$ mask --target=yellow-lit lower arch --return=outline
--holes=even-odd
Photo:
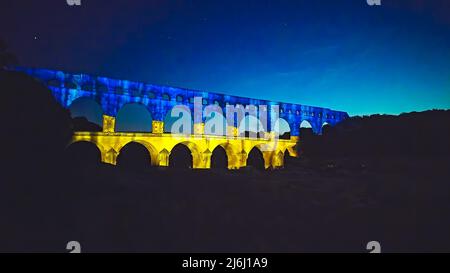
[[[273,134],[269,133],[265,138],[256,138],[232,137],[199,134],[189,135],[178,135],[165,133],[136,133],[116,132],[111,128],[114,123],[113,118],[106,116],[104,119],[104,125],[103,132],[77,132],[73,134],[72,142],[87,141],[95,144],[100,149],[102,162],[116,165],[117,157],[123,147],[130,142],[136,142],[145,146],[149,152],[154,166],[169,166],[169,155],[174,146],[178,144],[184,144],[190,149],[193,156],[193,168],[198,169],[208,169],[211,165],[211,155],[215,148],[220,145],[225,149],[228,157],[228,169],[238,169],[246,166],[247,162],[247,157],[253,147],[257,147],[262,152],[266,168],[281,168],[284,164],[284,155],[286,151],[291,156],[297,157],[295,146],[298,141],[298,137],[292,137],[288,140],[282,139],[276,139]],[[159,127],[163,124],[155,124]],[[160,130],[153,131],[160,132]]]

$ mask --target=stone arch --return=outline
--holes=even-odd
[[[329,122],[324,122],[321,127],[321,134],[324,135],[328,134],[331,128],[331,124],[327,123]]]
[[[212,151],[211,158],[211,165],[210,165],[212,169],[227,169],[228,167],[228,155],[225,149],[220,145],[219,145]]]
[[[191,153],[193,160],[193,167],[196,168],[204,166],[202,164],[201,151],[199,147],[193,142],[187,141],[183,141],[185,142],[180,143],[188,147],[191,152]]]
[[[185,142],[183,143],[179,143],[177,144],[171,149],[169,157],[169,166],[173,168],[194,168],[195,164],[194,154],[195,154],[188,145],[189,144]]]
[[[312,125],[310,121],[308,120],[302,120],[302,122],[300,124],[300,128],[312,128]]]
[[[88,142],[94,144],[102,153],[106,151],[104,147],[101,143],[99,143],[95,137],[92,136],[87,139],[81,139],[75,140],[69,143],[66,148],[73,144],[80,142]]]
[[[118,153],[117,158],[117,166],[124,167],[130,169],[136,169],[141,170],[151,166],[152,162],[154,162],[152,158],[152,153],[145,145],[140,142],[136,141],[131,141],[121,147]]]
[[[251,150],[255,149],[255,148],[261,152],[262,153],[266,150],[264,150],[266,143],[262,143],[258,142],[257,143],[252,145],[248,147],[246,147],[245,152],[247,152],[247,154],[249,154]]]
[[[118,148],[117,153],[118,151],[118,155],[120,155],[120,153],[124,147],[131,143],[136,143],[145,147],[150,157],[150,161],[151,165],[156,165],[158,161],[158,152],[156,148],[153,145],[146,141],[133,139],[135,140],[132,140],[123,144],[122,146]]]
[[[253,168],[262,170],[265,169],[266,164],[265,161],[263,154],[263,153],[258,147],[258,145],[255,145],[249,152],[247,156],[247,163],[246,165]]]
[[[290,139],[291,132],[291,128],[287,120],[283,118],[280,118],[276,120],[272,129],[272,131],[274,131],[278,130],[278,134],[280,139]]]
[[[103,122],[103,110],[101,106],[94,98],[87,96],[81,96],[73,100],[72,100],[68,106],[72,119],[85,117],[87,121],[95,124],[102,128]],[[89,130],[80,130],[83,131],[91,131]]]
[[[310,121],[308,120],[302,120],[302,121],[300,124],[300,130],[299,128],[300,137],[308,137],[314,134],[314,130],[312,125]]]
[[[211,146],[212,151],[213,151],[219,147],[223,148],[225,150],[228,162],[228,168],[231,169],[237,169],[240,167],[240,163],[239,152],[233,145],[227,142],[223,142],[225,143],[220,143],[214,146]]]
[[[119,110],[116,117],[115,128],[115,132],[152,132],[152,115],[145,105],[139,102],[131,102],[123,105]]]

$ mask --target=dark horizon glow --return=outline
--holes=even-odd
[[[145,0],[83,1],[81,7],[69,7],[64,0],[27,1],[23,0],[7,0],[0,12],[1,38],[5,39],[23,66],[43,67],[105,76],[269,100],[311,105],[345,111],[352,115],[379,114],[398,114],[404,112],[450,108],[450,2],[445,0],[382,0],[382,7],[368,6],[365,0],[319,1],[179,1]]]

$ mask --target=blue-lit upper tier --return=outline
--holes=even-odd
[[[314,132],[320,134],[324,123],[334,125],[349,117],[346,112],[336,111],[330,109],[297,104],[286,103],[242,97],[210,92],[150,84],[141,82],[114,79],[80,73],[71,73],[55,70],[20,67],[16,67],[12,70],[23,72],[38,79],[50,88],[55,98],[63,107],[68,108],[77,98],[86,97],[95,100],[102,108],[105,115],[116,116],[119,110],[127,103],[140,103],[147,107],[154,120],[162,120],[174,105],[183,104],[193,110],[193,97],[203,97],[203,105],[216,104],[223,108],[227,103],[231,105],[268,105],[280,105],[280,117],[284,119],[289,123],[291,130],[291,135],[298,135],[301,121],[306,120],[311,124]]]

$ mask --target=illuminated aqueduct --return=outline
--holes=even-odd
[[[346,112],[336,111],[324,108],[263,100],[164,86],[150,84],[125,80],[120,80],[84,74],[76,74],[53,70],[17,67],[14,70],[23,72],[39,80],[49,88],[56,99],[63,107],[69,108],[73,102],[81,98],[91,99],[99,104],[103,112],[103,128],[101,132],[75,132],[71,143],[84,141],[94,143],[101,152],[101,161],[115,165],[122,148],[129,143],[134,142],[144,145],[150,154],[151,166],[169,166],[169,160],[172,149],[179,144],[184,144],[190,150],[192,157],[192,168],[211,168],[211,158],[217,148],[222,147],[226,153],[228,164],[228,169],[237,169],[247,166],[247,160],[250,153],[255,149],[259,150],[264,161],[264,168],[278,168],[284,166],[284,157],[286,153],[290,156],[297,156],[295,146],[299,140],[300,125],[307,120],[315,134],[321,134],[324,124],[334,125],[349,117]],[[238,129],[241,121],[235,115],[234,124],[226,124],[226,130],[232,137],[220,135],[204,134],[204,126],[205,118],[201,117],[200,122],[193,123],[193,133],[189,135],[167,133],[164,129],[164,119],[172,108],[176,105],[184,105],[190,112],[194,114],[194,97],[201,97],[203,105],[216,104],[226,114],[226,105],[267,105],[269,109],[275,105],[279,107],[279,118],[287,121],[290,131],[290,139],[275,139],[275,135],[272,129],[274,116],[272,111],[267,111],[267,120],[271,121],[263,128],[264,134],[254,137],[250,137],[240,134]],[[142,104],[152,116],[151,132],[116,132],[116,118],[119,111],[122,107],[131,103]]]

